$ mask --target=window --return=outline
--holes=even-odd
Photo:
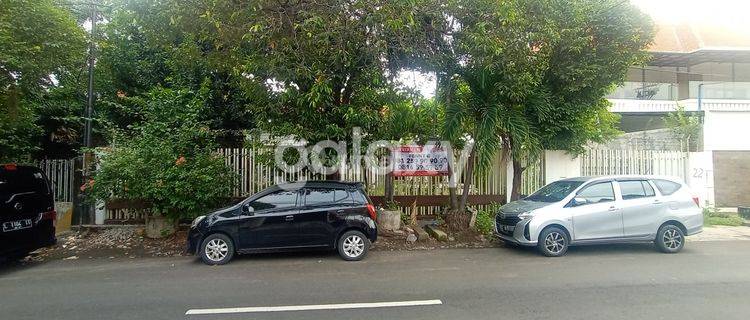
[[[567,196],[574,190],[580,186],[584,182],[578,181],[571,181],[561,180],[549,184],[543,187],[529,196],[524,199],[526,200],[540,202],[556,202],[560,201]]]
[[[337,202],[351,202],[351,199],[348,191],[346,190],[344,190],[338,189],[334,191],[334,201]]]
[[[345,202],[351,199],[347,190],[338,189],[318,188],[311,188],[305,190],[305,205],[313,205],[327,203],[334,203]]]
[[[296,201],[298,192],[296,191],[290,191],[282,190],[264,196],[250,203],[250,206],[256,211],[280,208],[293,207],[296,205]]]
[[[661,179],[656,179],[658,180],[653,180],[654,183],[659,190],[662,195],[670,195],[674,193],[680,189],[681,185],[672,181],[665,180]]]
[[[37,168],[20,167],[11,171],[2,169],[0,165],[0,193],[5,193],[12,194],[16,193],[35,192],[42,194],[49,194],[50,190],[44,175]]]
[[[604,182],[602,183],[597,183],[586,187],[577,194],[577,197],[586,199],[588,204],[614,201],[615,198],[613,188],[611,182]]]
[[[647,197],[655,196],[655,192],[652,186],[647,182],[649,181],[641,181],[641,182],[643,186]]]
[[[317,188],[313,189],[305,189],[305,205],[313,205],[325,203],[330,203],[334,202],[335,196],[334,189]]]
[[[624,200],[636,199],[653,196],[655,195],[653,188],[645,181],[639,180],[633,180],[631,181],[619,181],[618,183],[620,187],[623,201]]]

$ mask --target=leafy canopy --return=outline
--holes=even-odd
[[[27,160],[39,147],[39,140],[42,129],[39,123],[39,108],[49,91],[55,90],[58,85],[55,80],[69,73],[84,60],[85,50],[85,33],[77,24],[74,16],[67,10],[59,6],[55,0],[1,0],[0,5],[0,161],[12,161]]]

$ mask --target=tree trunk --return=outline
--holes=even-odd
[[[458,209],[457,187],[453,186],[448,188],[449,192],[450,202],[450,211],[454,211]]]
[[[522,178],[522,174],[525,169],[521,164],[519,160],[514,159],[512,160],[513,170],[513,175],[511,195],[510,201],[514,201],[520,199],[520,195]]]
[[[471,181],[473,176],[474,164],[476,149],[474,148],[471,152],[468,161],[466,172],[464,176],[464,182],[462,196],[459,204],[458,213],[462,214],[465,210],[470,187],[471,185]]]
[[[391,203],[394,201],[394,179],[393,175],[389,173],[390,174],[386,174],[385,179],[385,200],[386,204]]]
[[[449,208],[451,212],[456,211],[458,208],[457,185],[457,179],[454,178],[454,174],[453,161],[449,161],[448,171],[449,185],[448,187],[450,203],[450,208]],[[452,157],[452,151],[450,155],[451,159],[452,160],[456,159]]]

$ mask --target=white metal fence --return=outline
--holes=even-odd
[[[590,149],[581,156],[581,172],[582,176],[603,175],[634,174],[647,174],[673,176],[679,177],[685,180],[687,174],[688,160],[688,153],[677,151],[635,150],[595,149]]]
[[[74,191],[75,159],[47,159],[33,163],[38,167],[46,174],[52,185],[55,202],[73,202]]]

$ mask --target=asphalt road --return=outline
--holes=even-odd
[[[747,319],[750,313],[750,241],[689,242],[682,253],[674,255],[659,254],[648,245],[627,245],[573,248],[563,258],[545,258],[528,249],[463,249],[405,252],[372,252],[364,262],[344,262],[332,253],[285,253],[244,256],[225,266],[209,267],[192,258],[115,259],[54,261],[31,265],[6,265],[0,267],[0,319],[359,319],[737,319]],[[186,315],[187,310],[238,307],[290,306],[353,303],[392,302],[440,299],[442,305],[358,309],[239,313],[215,315]]]

